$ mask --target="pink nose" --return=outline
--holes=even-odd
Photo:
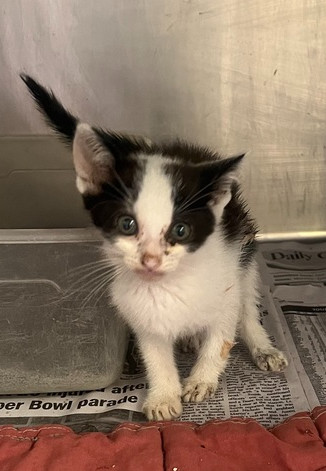
[[[149,253],[145,253],[142,257],[141,262],[143,266],[150,270],[155,270],[160,266],[162,261],[160,256]]]

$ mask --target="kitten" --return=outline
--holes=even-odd
[[[102,229],[103,249],[111,265],[116,268],[116,275],[109,288],[112,300],[123,318],[136,334],[146,367],[150,389],[143,408],[148,419],[171,420],[182,414],[182,402],[202,401],[212,396],[216,390],[219,377],[223,371],[238,332],[248,347],[255,363],[262,370],[280,371],[288,364],[285,356],[273,346],[260,322],[256,303],[259,297],[257,291],[258,277],[255,259],[256,245],[255,239],[256,227],[241,197],[237,177],[237,171],[243,155],[225,159],[207,149],[180,142],[160,145],[96,128],[80,122],[61,105],[54,95],[28,76],[22,74],[22,78],[50,126],[71,145],[76,173],[76,184],[95,225]],[[190,338],[199,346],[198,358],[189,376],[182,385],[175,365],[173,349],[176,340]]]

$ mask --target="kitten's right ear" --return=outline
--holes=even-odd
[[[73,156],[74,164],[77,176],[76,179],[76,185],[81,194],[96,194],[100,192],[102,184],[109,181],[114,165],[114,160],[112,155],[108,149],[104,147],[97,133],[92,127],[85,123],[80,123],[77,127],[73,144]]]

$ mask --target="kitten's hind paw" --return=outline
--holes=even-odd
[[[168,397],[163,394],[161,396],[153,395],[153,397],[150,393],[145,402],[143,407],[143,411],[146,416],[149,420],[161,421],[162,420],[173,420],[181,415],[183,410],[180,396]]]
[[[197,354],[202,344],[204,336],[204,333],[200,332],[190,336],[186,336],[178,340],[178,346],[181,351],[185,353],[195,353]]]
[[[210,398],[214,396],[217,386],[215,383],[200,382],[190,379],[192,378],[187,378],[184,383],[182,395],[183,402],[201,402]]]
[[[288,366],[288,362],[284,354],[279,350],[275,348],[262,349],[258,348],[253,353],[253,359],[258,368],[264,371],[282,371]]]
[[[182,339],[178,342],[178,346],[180,350],[184,353],[198,353],[201,344],[199,338],[195,336],[191,337],[186,337]]]

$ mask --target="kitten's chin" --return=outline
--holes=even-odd
[[[139,278],[145,281],[150,281],[150,282],[159,280],[163,277],[165,273],[163,272],[156,271],[152,271],[140,269],[135,269],[134,272]]]

